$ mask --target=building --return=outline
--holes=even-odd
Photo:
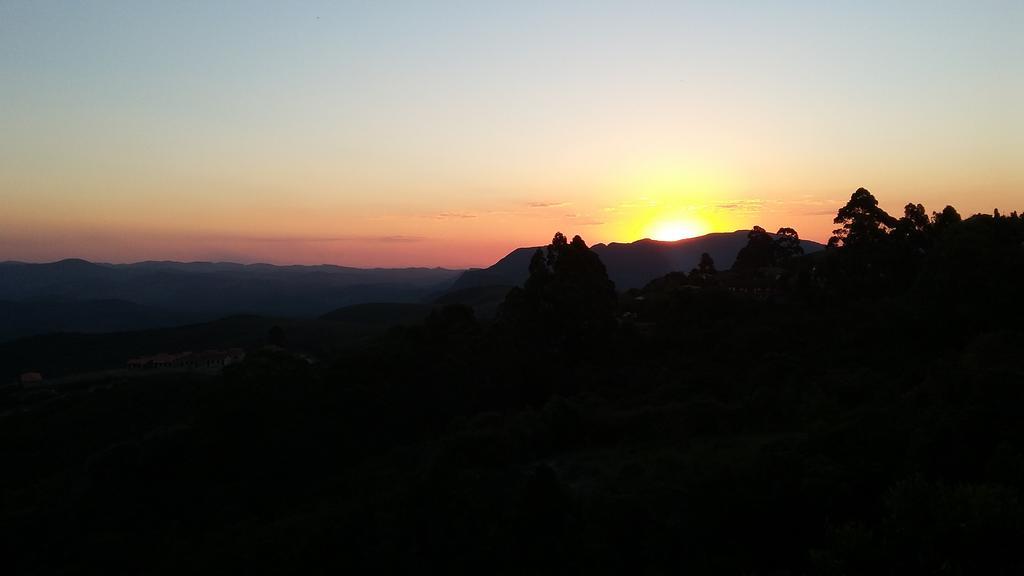
[[[129,359],[126,366],[131,370],[154,369],[177,369],[196,370],[221,368],[242,361],[246,355],[241,348],[232,348],[225,350],[207,350],[195,353],[189,351],[172,354],[162,353],[156,355]]]
[[[37,372],[25,372],[20,375],[19,380],[20,384],[34,384],[42,382],[43,380],[41,373]]]

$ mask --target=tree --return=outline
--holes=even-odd
[[[910,253],[919,254],[926,252],[932,242],[933,228],[923,205],[910,203],[904,207],[904,216],[899,219],[893,232],[893,236],[897,238]]]
[[[962,219],[958,212],[951,206],[948,205],[940,212],[933,213],[932,223],[937,233],[941,233],[943,231],[956,224],[960,223]]]
[[[551,274],[548,268],[547,260],[542,249],[538,248],[533,255],[528,268],[529,274],[526,284],[527,290],[542,290],[547,284],[550,278]]]
[[[862,298],[870,294],[880,294],[900,289],[907,278],[906,251],[899,249],[900,244],[898,236],[895,232],[899,221],[880,208],[874,196],[863,187],[852,194],[848,203],[839,209],[833,223],[840,224],[828,244],[830,250],[821,275],[832,290],[852,298]],[[916,205],[911,213],[916,212]]]
[[[799,236],[795,229],[786,227],[780,228],[774,238],[763,228],[755,225],[748,235],[748,243],[737,255],[733,270],[754,270],[765,267],[776,266],[789,259],[803,254]]]
[[[829,240],[828,247],[847,247],[866,246],[880,243],[886,239],[888,232],[896,226],[897,220],[879,207],[876,198],[865,188],[860,188],[852,194],[848,203],[838,211],[833,223],[843,226],[833,231],[833,237]]]
[[[709,282],[717,273],[712,257],[706,252],[701,254],[697,267],[691,270],[690,275],[690,279],[696,283],[701,284]]]
[[[510,339],[509,343],[532,360],[524,362],[526,373],[520,392],[529,404],[541,404],[555,391],[568,392],[580,384],[576,379],[564,377],[550,367],[566,370],[573,366],[590,364],[603,353],[616,326],[615,312],[618,304],[618,296],[601,260],[578,235],[568,242],[563,234],[557,233],[544,251],[536,251],[529,266],[530,275],[522,288],[512,288],[499,309],[498,326]]]
[[[898,220],[894,231],[897,236],[904,239],[907,239],[922,235],[930,231],[931,225],[930,221],[923,205],[919,204],[908,203],[904,208],[904,216]]]
[[[534,326],[552,334],[567,335],[585,332],[614,323],[614,310],[617,304],[617,295],[613,284],[608,278],[606,269],[600,259],[577,234],[570,243],[560,231],[553,238],[545,252],[539,249],[534,253],[529,266],[529,276],[523,287],[511,290],[502,306],[501,316],[513,324]]]
[[[926,230],[930,223],[926,211],[922,204],[918,204],[908,203],[904,209],[904,217],[900,220],[907,223],[916,230],[921,231]]]
[[[698,266],[698,270],[700,274],[710,276],[716,274],[716,270],[713,259],[707,252],[701,254],[700,260]]]
[[[783,227],[778,230],[774,240],[773,263],[777,265],[791,258],[798,256],[803,255],[804,251],[801,245],[799,235],[795,229],[787,227]]]
[[[737,270],[755,270],[759,268],[770,266],[773,264],[775,248],[772,237],[761,226],[754,226],[748,234],[748,243],[737,255],[733,268]]]

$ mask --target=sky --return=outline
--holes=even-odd
[[[1024,210],[1024,1],[694,1],[343,2],[92,1],[0,0],[0,260],[49,261],[70,257],[112,262],[164,259],[382,266],[487,266],[517,246],[545,244],[557,230],[592,243],[690,236],[752,227],[795,227],[804,239],[827,240],[835,212],[859,186],[867,187],[892,214],[913,200],[934,211],[952,203],[961,213]]]

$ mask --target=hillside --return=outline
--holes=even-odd
[[[151,262],[111,265],[71,259],[45,264],[0,262],[0,318],[6,318],[0,339],[57,331],[102,331],[151,328],[211,320],[237,314],[280,317],[313,318],[344,306],[381,301],[414,303],[433,299],[449,287],[462,271],[435,268],[383,269],[361,269],[336,266],[277,266],[265,264]]]
[[[756,290],[735,289],[743,271],[669,275],[624,298],[615,292],[593,250],[563,238],[546,248],[550,264],[535,267],[527,286],[509,292],[500,321],[478,323],[463,306],[439,307],[426,323],[379,331],[374,319],[401,320],[427,311],[429,305],[364,304],[332,312],[328,321],[237,317],[190,327],[106,335],[49,335],[0,346],[0,359],[36,353],[44,382],[0,385],[0,447],[6,457],[0,535],[9,546],[11,573],[387,573],[790,574],[1021,574],[1020,543],[1024,535],[1024,450],[1021,292],[1024,288],[1024,220],[975,216],[956,224],[845,242],[834,250],[787,260]],[[219,371],[121,371],[52,379],[49,366],[72,360],[100,365],[132,355],[227,346],[248,347],[246,358]],[[261,346],[273,325],[283,328],[284,348]],[[496,288],[453,293],[462,301],[495,297]]]
[[[594,244],[591,248],[604,262],[610,278],[619,290],[640,288],[650,281],[674,271],[688,271],[696,265],[702,253],[706,252],[711,255],[719,269],[727,269],[732,266],[738,252],[747,244],[748,229],[725,233],[713,233],[702,236],[670,242],[644,239],[629,243]],[[453,283],[452,291],[475,287],[499,285],[519,285],[526,279],[530,259],[537,247],[516,248],[489,268],[467,270]],[[806,254],[821,250],[825,247],[817,242],[802,240],[801,244]]]
[[[390,316],[373,314],[367,317],[364,309],[362,318],[354,311],[342,317],[335,314],[335,320],[311,319],[290,319],[256,316],[233,316],[214,321],[166,328],[98,334],[72,333],[58,333],[33,336],[0,343],[0,383],[12,380],[23,371],[38,371],[48,378],[83,372],[124,368],[127,360],[138,356],[236,347],[251,350],[267,344],[269,331],[276,326],[283,328],[287,349],[319,357],[327,356],[366,337],[378,334],[395,323]],[[425,317],[417,313],[405,318],[409,323]],[[422,305],[412,304],[419,311]]]
[[[122,331],[175,325],[190,320],[183,315],[159,308],[141,305],[122,300],[98,300],[66,301],[30,301],[24,302],[0,301],[0,341],[26,336],[56,332],[103,332]]]
[[[340,322],[363,326],[387,326],[399,324],[419,323],[428,315],[433,308],[431,304],[407,303],[366,303],[341,308],[323,315],[319,319],[335,322]]]
[[[440,305],[460,304],[472,307],[478,318],[491,318],[495,316],[500,305],[505,298],[512,286],[499,284],[464,288],[450,291],[436,299],[433,303]]]

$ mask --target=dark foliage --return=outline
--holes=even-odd
[[[748,243],[738,254],[733,268],[737,270],[750,270],[774,265],[774,242],[771,236],[760,226],[755,226],[748,234]]]
[[[0,446],[5,462],[0,539],[9,573],[371,573],[1018,574],[1024,571],[1024,419],[1024,311],[1024,222],[1016,214],[957,218],[951,208],[929,220],[922,205],[907,205],[902,219],[889,218],[866,190],[858,190],[836,220],[843,225],[830,251],[802,256],[793,249],[796,231],[751,232],[749,251],[733,270],[715,271],[710,258],[692,274],[678,272],[617,296],[599,259],[578,236],[570,242],[560,233],[532,258],[526,286],[510,291],[495,322],[481,322],[467,305],[436,307],[423,322],[345,346],[328,361],[315,364],[279,345],[250,349],[246,361],[215,375],[158,373],[136,378],[111,375],[51,385],[0,388]],[[258,338],[283,342],[263,325]],[[288,326],[288,346],[298,332]]]
[[[834,247],[859,248],[876,245],[885,241],[889,230],[896,226],[897,220],[880,208],[876,199],[869,191],[863,188],[859,188],[852,194],[849,202],[839,210],[834,220],[834,224],[842,224],[841,228],[835,230],[828,246]]]
[[[780,228],[774,237],[767,233],[761,226],[755,226],[748,234],[748,243],[737,255],[736,261],[733,266],[734,270],[746,272],[754,271],[763,268],[783,265],[792,258],[803,255],[804,251],[801,245],[799,235],[795,229],[786,227]]]

